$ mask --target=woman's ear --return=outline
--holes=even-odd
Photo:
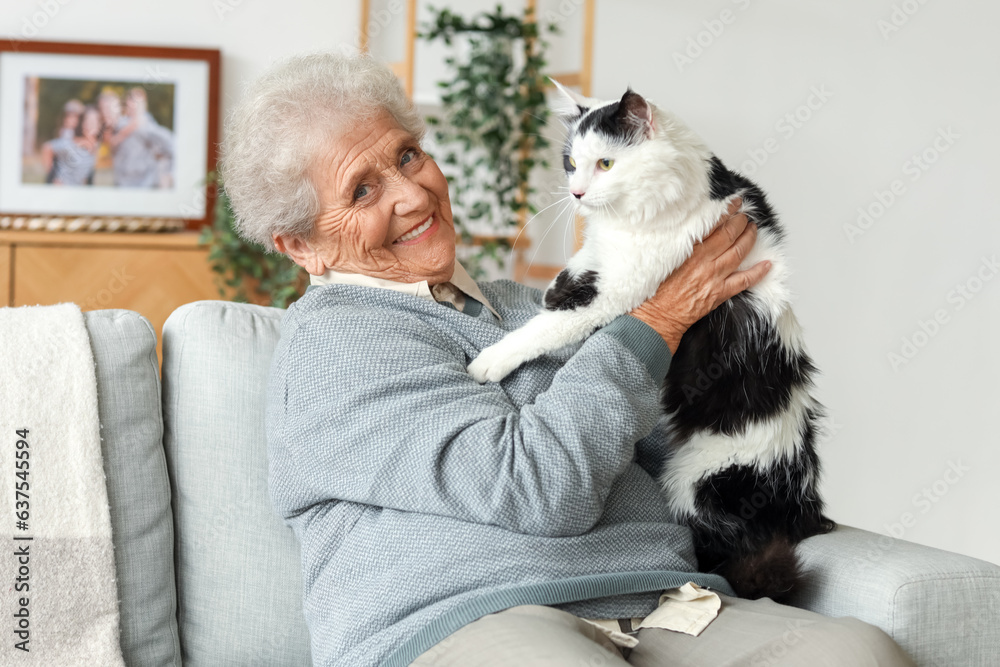
[[[558,93],[550,102],[550,109],[566,123],[574,121],[594,106],[600,103],[599,100],[587,98],[569,89],[550,77],[549,79],[554,85]]]
[[[277,250],[291,258],[294,263],[300,266],[312,275],[322,276],[326,271],[326,267],[319,254],[305,239],[295,236],[274,233],[271,238]]]

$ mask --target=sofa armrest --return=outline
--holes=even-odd
[[[833,533],[813,537],[800,544],[799,551],[804,574],[802,587],[787,603],[832,617],[851,616],[882,628],[920,665],[955,665],[988,667],[996,665],[1000,650],[1000,567],[980,560],[841,525]]]

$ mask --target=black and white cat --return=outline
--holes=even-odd
[[[794,545],[804,538],[833,529],[818,493],[819,464],[815,444],[823,409],[810,393],[815,369],[804,348],[801,329],[791,309],[780,226],[762,191],[748,179],[727,169],[679,119],[629,89],[620,100],[604,102],[583,98],[556,84],[569,101],[562,113],[570,131],[564,148],[564,166],[578,210],[586,218],[585,243],[543,295],[545,309],[522,327],[486,349],[467,367],[478,382],[499,381],[522,363],[583,338],[648,299],[667,276],[690,256],[695,243],[708,235],[735,196],[743,197],[742,211],[758,225],[758,239],[740,269],[770,259],[772,267],[762,282],[722,304],[686,332],[670,363],[662,401],[669,419],[670,442],[659,476],[676,521],[692,527],[700,569],[724,575],[740,596],[781,598],[793,589],[799,577]]]

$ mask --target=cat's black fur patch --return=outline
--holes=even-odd
[[[730,527],[705,531],[694,529],[700,567],[713,571],[733,554],[733,541],[742,542],[738,552],[758,551],[776,535],[782,535],[795,542],[827,530],[828,523],[822,514],[822,505],[818,498],[803,497],[802,488],[808,488],[806,477],[810,473],[809,460],[817,458],[814,449],[810,446],[792,461],[777,461],[768,471],[748,466],[733,466],[710,476],[699,485],[695,502],[700,511],[718,518],[714,523]]]
[[[630,118],[629,107],[635,100],[643,100],[640,96],[630,90],[618,101],[592,110],[584,115],[577,126],[575,131],[579,134],[584,134],[589,131],[596,131],[614,142],[626,145],[634,145],[643,139],[643,134],[640,127]]]
[[[758,310],[750,293],[742,292],[717,308],[692,326],[684,335],[671,361],[667,376],[663,405],[672,416],[672,429],[683,441],[699,430],[732,435],[739,433],[745,424],[775,416],[787,407],[792,389],[809,384],[815,368],[806,354],[790,354],[780,340],[770,321]]]
[[[615,137],[623,136],[625,128],[622,127],[617,118],[619,107],[619,102],[611,104],[592,110],[585,114],[576,128],[577,134],[584,134],[590,131],[596,131],[608,136]]]
[[[815,488],[820,466],[814,443],[819,415],[809,410],[796,456],[792,459],[781,459],[764,468],[741,465],[728,468],[709,476],[698,485],[694,502],[699,511],[691,524],[700,570],[722,574],[732,585],[739,596],[753,598],[765,596],[779,599],[783,593],[790,592],[797,582],[798,572],[793,547],[803,539],[833,530],[835,524],[823,515],[823,504]]]
[[[819,413],[808,409],[792,459],[782,458],[756,466],[733,466],[703,478],[696,486],[694,515],[685,522],[692,528],[700,569],[723,575],[741,598],[782,597],[796,587],[799,573],[794,546],[804,538],[831,530],[834,524],[822,515],[823,505],[818,492],[819,461],[814,447]],[[773,418],[781,419],[794,389],[811,385],[815,367],[806,353],[789,353],[771,322],[755,305],[755,296],[743,291],[698,321],[684,335],[670,363],[662,402],[671,417],[672,437],[680,447],[699,431],[735,436],[745,431],[747,426]]]
[[[709,173],[710,198],[715,201],[720,201],[732,195],[741,187],[735,180],[735,173],[728,170],[717,156],[712,156],[709,161],[710,168]]]
[[[776,224],[776,216],[763,191],[752,181],[741,174],[728,169],[717,156],[712,156],[709,161],[709,176],[710,198],[716,201],[721,201],[742,190],[742,197],[745,203],[752,206],[754,210],[748,213],[748,217],[757,224],[759,229],[770,228],[781,240],[784,231]]]
[[[577,105],[583,115],[573,131],[568,134],[563,151],[564,169],[568,174],[575,171],[568,163],[574,136],[592,131],[602,134],[614,142],[625,145],[634,145],[643,139],[642,124],[636,124],[634,114],[630,118],[630,109],[640,104],[645,107],[645,101],[637,94],[629,89],[620,101],[594,109],[590,109]]]
[[[598,273],[592,270],[585,271],[577,276],[571,276],[569,269],[564,269],[557,276],[553,285],[544,294],[544,305],[549,310],[570,310],[590,304],[598,294],[596,284]]]

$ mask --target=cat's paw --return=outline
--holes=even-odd
[[[484,349],[469,365],[467,369],[470,375],[481,384],[488,382],[498,382],[504,378],[519,365],[518,361],[512,358],[497,344]]]

